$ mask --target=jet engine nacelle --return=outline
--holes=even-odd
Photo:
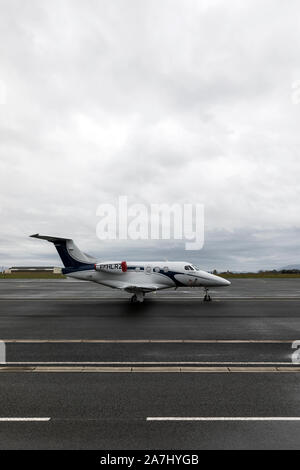
[[[123,262],[109,262],[99,263],[95,264],[95,270],[97,271],[113,273],[119,274],[118,273],[126,272],[127,270],[127,265],[126,261],[121,261]]]

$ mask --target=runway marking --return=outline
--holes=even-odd
[[[64,343],[68,344],[77,343],[91,343],[89,344],[98,343],[110,344],[117,343],[135,344],[142,343],[140,344],[159,343],[172,343],[177,344],[182,343],[214,344],[218,343],[223,344],[271,344],[289,344],[300,339],[278,340],[273,339],[267,340],[244,339],[240,340],[230,339],[170,339],[172,340],[164,339],[0,339],[3,343],[25,343],[29,344],[42,343]]]
[[[14,422],[37,422],[50,421],[51,418],[49,417],[0,417],[0,422],[9,422],[7,421]]]
[[[181,367],[177,366],[147,366],[143,367],[117,366],[107,366],[103,367],[99,366],[2,366],[0,369],[0,373],[69,373],[67,372],[74,373],[300,373],[300,367],[293,366],[271,367],[250,367],[240,367],[236,366],[232,367],[210,366],[205,367],[189,366]]]
[[[300,421],[300,417],[147,417],[145,421]]]
[[[29,365],[27,366],[36,365],[159,365],[157,366],[166,365],[207,365],[211,366],[216,365],[271,365],[296,367],[300,365],[294,363],[285,361],[285,362],[254,361],[250,362],[242,361],[7,361],[5,362],[0,362],[0,365]]]

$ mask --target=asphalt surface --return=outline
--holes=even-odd
[[[234,280],[231,287],[212,290],[214,302],[203,303],[200,291],[171,291],[149,296],[145,304],[130,304],[126,295],[87,283],[64,281],[0,281],[0,340],[0,358],[3,363],[0,367],[0,449],[163,449],[259,449],[266,448],[295,449],[300,447],[300,365],[295,359],[296,349],[291,346],[300,338],[300,279]]]
[[[143,343],[119,343],[72,343],[68,342],[30,343],[6,343],[6,361],[10,364],[38,364],[42,363],[53,364],[89,364],[114,365],[118,364],[127,365],[142,365],[147,364],[151,365],[164,364],[176,365],[195,364],[216,364],[221,365],[225,364],[266,365],[290,365],[293,351],[289,342],[279,343],[218,343],[162,342],[153,342]]]
[[[20,279],[16,280],[1,280],[0,285],[0,298],[17,299],[29,298],[56,299],[73,298],[71,299],[110,298],[117,299],[130,298],[129,294],[90,282],[78,281],[69,279],[65,280],[33,280]],[[209,291],[214,298],[251,298],[255,297],[260,298],[300,298],[300,278],[273,278],[257,279],[230,279],[231,285],[227,287],[214,288]],[[163,290],[157,293],[147,294],[147,298],[168,298],[180,299],[183,298],[203,298],[203,289],[197,288],[180,288],[178,289]]]

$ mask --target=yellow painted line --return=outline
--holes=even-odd
[[[236,366],[238,367],[229,367],[229,372],[234,372],[232,373],[240,372],[245,373],[243,372],[250,373],[257,373],[264,372],[262,373],[271,372],[278,372],[278,369],[275,367],[240,367]],[[300,368],[297,367],[296,366],[294,370],[292,366],[291,369],[293,369],[294,372],[299,372],[300,370]]]
[[[180,367],[158,367],[160,366],[154,367],[150,366],[148,367],[131,367],[131,372],[138,373],[147,373],[151,372],[154,373],[158,372],[159,373],[167,373],[171,372],[174,373],[178,373],[182,371],[182,368]]]

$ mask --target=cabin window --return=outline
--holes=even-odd
[[[147,266],[146,269],[146,273],[149,274],[151,273],[151,266]]]
[[[169,271],[168,266],[164,266],[163,270],[165,273]]]
[[[153,271],[158,273],[160,270],[160,268],[159,267],[155,267],[154,269],[155,270]]]
[[[136,272],[139,272],[140,271],[140,267],[138,265],[135,269]]]

